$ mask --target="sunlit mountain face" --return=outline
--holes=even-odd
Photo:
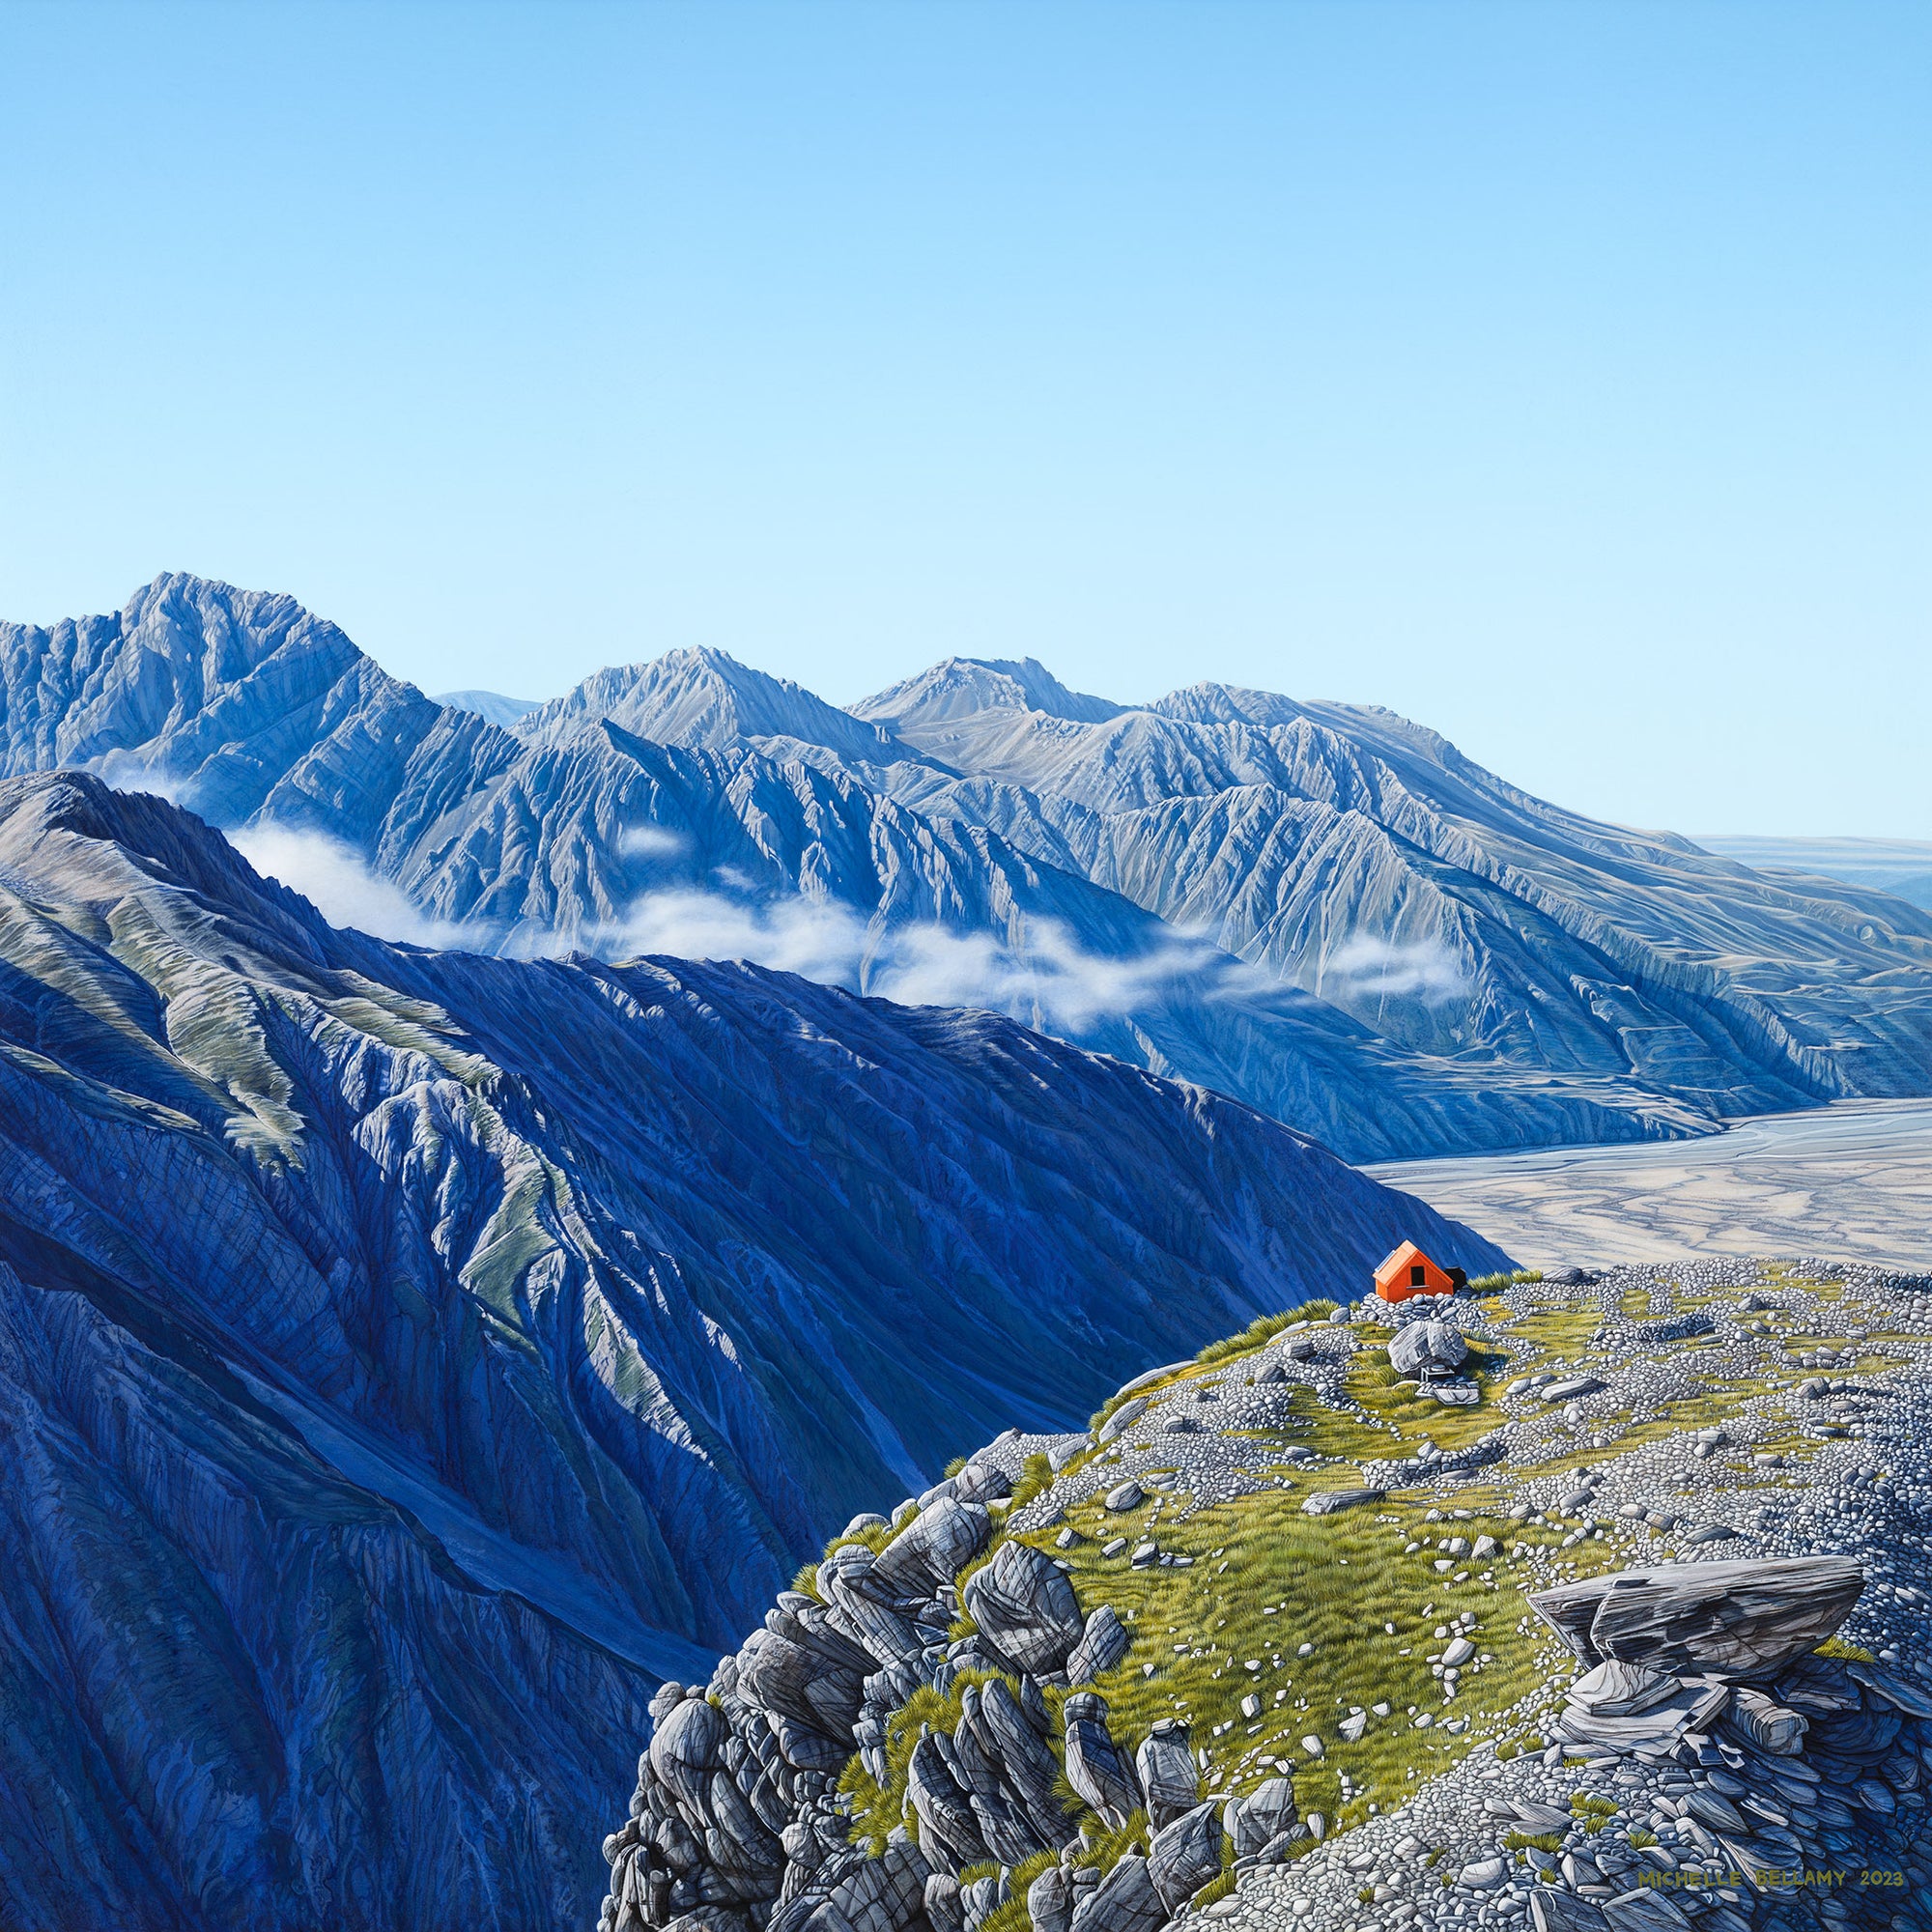
[[[1601,825],[1519,792],[1428,730],[1384,711],[1198,684],[1140,709],[1067,691],[1039,664],[950,661],[846,711],[709,650],[606,670],[504,726],[389,678],[334,627],[287,599],[168,576],[113,615],[4,632],[5,758],[13,773],[77,765],[188,805],[338,919],[390,935],[510,956],[740,956],[898,1001],[989,1008],[1078,1044],[1236,1096],[1357,1159],[1699,1132],[1725,1119],[1848,1095],[1922,1094],[1932,1082],[1932,916],[1882,892],[1820,877],[1762,874],[1669,836]]]

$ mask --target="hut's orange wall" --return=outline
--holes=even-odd
[[[1420,1294],[1448,1294],[1454,1293],[1454,1284],[1443,1270],[1411,1243],[1406,1241],[1383,1264],[1375,1276],[1377,1291],[1381,1298],[1392,1303],[1400,1303]],[[1424,1280],[1419,1286],[1411,1283],[1411,1270],[1417,1264],[1424,1268]]]

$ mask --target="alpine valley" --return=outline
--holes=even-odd
[[[111,615],[0,629],[0,1915],[6,1932],[1153,1932],[1180,1920],[1609,1932],[1918,1922],[1758,1898],[1777,1856],[1918,1872],[1932,1750],[1923,1282],[1881,1268],[1753,1261],[1535,1278],[1492,1240],[1349,1163],[1708,1133],[1738,1116],[1932,1093],[1932,912],[1822,874],[1761,874],[1673,837],[1594,824],[1522,794],[1392,713],[1201,684],[1138,709],[1069,692],[1037,664],[950,662],[846,710],[706,650],[602,671],[552,703],[420,695],[290,599],[168,575]],[[1363,1298],[1373,1269],[1405,1238],[1473,1283],[1420,1309]],[[1663,1896],[1632,1876],[1656,1850],[1692,1889]],[[1667,1562],[1737,1557],[1685,1585]]]
[[[629,1779],[658,1683],[697,1676],[851,1513],[928,1484],[980,1435],[1075,1426],[1121,1378],[1373,1265],[1406,1232],[1477,1269],[1501,1253],[1243,1104],[1057,1043],[998,1015],[901,1008],[743,964],[513,960],[396,947],[331,927],[187,812],[75,773],[0,781],[0,1922],[9,1927],[528,1927],[591,1923],[605,1880],[593,1823]]]

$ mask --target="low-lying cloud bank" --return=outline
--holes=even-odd
[[[397,886],[373,872],[353,846],[321,833],[295,830],[270,824],[227,829],[223,836],[257,871],[307,898],[331,925],[355,928],[380,938],[429,947],[488,949],[489,937],[476,928],[425,917]]]
[[[1069,1032],[1143,1009],[1165,983],[1213,958],[1213,948],[1185,942],[1128,959],[1092,953],[1057,921],[1027,921],[1020,948],[986,932],[959,932],[932,923],[879,928],[843,904],[796,896],[775,900],[688,886],[645,893],[609,926],[520,950],[554,954],[578,949],[613,959],[651,953],[692,958],[742,960],[906,1004],[982,1008]],[[503,935],[491,927],[430,919],[347,844],[320,833],[256,824],[224,835],[257,870],[308,898],[330,923],[412,945],[494,951]]]
[[[748,882],[726,877],[727,891],[687,886],[646,892],[602,929],[522,942],[512,950],[545,956],[582,950],[611,960],[655,953],[682,958],[741,960],[904,1004],[974,1008],[1002,1012],[1051,1031],[1077,1035],[1105,1020],[1144,1013],[1185,977],[1203,998],[1264,996],[1282,987],[1203,939],[1183,937],[1137,955],[1094,953],[1060,921],[1021,920],[1015,939],[927,923],[885,927],[842,904],[797,895],[776,899],[753,896]],[[355,849],[324,834],[259,824],[228,831],[228,838],[257,870],[308,898],[330,923],[412,945],[495,952],[504,934],[487,925],[439,921],[423,914],[398,886],[373,872]],[[1330,992],[1447,1000],[1467,989],[1462,971],[1446,950],[1433,943],[1403,945],[1358,934],[1328,954],[1322,976]]]
[[[685,957],[741,959],[910,1005],[978,1007],[1074,1031],[1144,1008],[1163,984],[1197,966],[1208,949],[1181,944],[1125,959],[1090,952],[1059,921],[1026,920],[1023,944],[1016,947],[988,932],[961,932],[931,923],[881,928],[841,904],[800,897],[757,903],[696,888],[649,893],[635,902],[622,925],[599,936],[592,950],[609,956],[654,952]]]

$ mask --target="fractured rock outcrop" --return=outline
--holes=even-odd
[[[1029,1545],[1010,1540],[1001,1546],[991,1562],[970,1576],[963,1592],[964,1607],[994,1646],[1021,1669],[1038,1677],[1062,1672],[1072,1650],[1085,1636],[1085,1621],[1068,1577],[1048,1557]]]
[[[819,1597],[788,1590],[702,1690],[668,1683],[652,1701],[653,1737],[639,1763],[630,1823],[605,1842],[612,1875],[600,1932],[971,1932],[1005,1894],[968,1870],[991,1861],[1008,1871],[1046,1852],[1061,1852],[1063,1867],[1038,1892],[1045,1923],[1108,1932],[1166,1921],[1165,1898],[1198,1890],[1210,1843],[1218,1871],[1220,1818],[1161,1842],[1157,1883],[1144,1871],[1106,1880],[1072,1858],[1078,1846],[1053,1744],[1061,1743],[1066,1785],[1116,1830],[1143,1806],[1143,1776],[1108,1731],[1106,1702],[1093,1690],[1069,1690],[1056,1723],[1039,1681],[1063,1683],[1071,1659],[1089,1675],[1111,1669],[1127,1652],[1131,1635],[1108,1605],[1084,1617],[1064,1571],[1032,1546],[1009,1541],[976,1570],[992,1533],[987,1510],[949,1490],[895,1512],[896,1534],[879,1550],[864,1540],[836,1546],[815,1571]],[[955,1701],[952,1728],[921,1725],[904,1761],[905,1824],[894,1829],[879,1859],[850,1841],[849,1804],[832,1786],[855,1751],[878,1784],[891,1780],[894,1716],[923,1686]],[[1184,1733],[1161,1734],[1143,1752],[1155,1788],[1154,1832],[1200,1806]],[[957,1642],[948,1633],[962,1607],[980,1629]],[[986,1494],[999,1479],[988,1474],[967,1486]]]
[[[1810,1654],[1851,1608],[1864,1584],[1861,1567],[1850,1558],[1819,1557],[1632,1570],[1534,1596],[1530,1601],[1580,1656],[1602,1658],[1568,1689],[1561,1729],[1570,1741],[1597,1749],[1656,1758],[1683,1747],[1710,1747],[1738,1767],[1754,1754],[1780,1761],[1804,1750],[1855,1763],[1877,1761],[1923,1696],[1875,1665],[1852,1665]]]

